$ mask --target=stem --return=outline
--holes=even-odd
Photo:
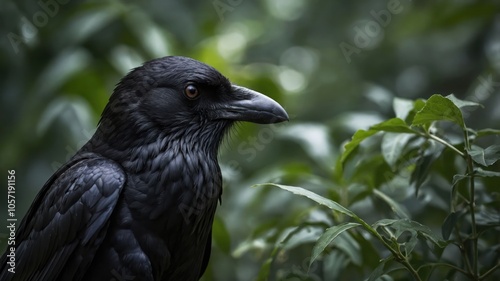
[[[465,154],[459,150],[449,143],[442,139],[432,134],[427,133],[423,133],[422,136],[427,138],[432,139],[446,146],[451,149],[458,154],[463,157],[465,157]]]
[[[355,219],[364,226],[364,228],[374,236],[391,252],[394,257],[394,260],[399,263],[403,265],[410,273],[414,279],[418,281],[423,281],[422,280],[418,274],[418,273],[412,266],[408,261],[406,257],[399,252],[393,249],[375,229],[374,229],[361,219],[359,217],[355,218],[353,219]]]
[[[418,273],[411,265],[408,261],[409,260],[405,259],[401,262],[400,263],[408,269],[410,273],[413,277],[415,280],[422,281]]]
[[[472,245],[473,265],[473,275],[476,281],[479,275],[478,270],[478,239],[476,223],[475,214],[475,191],[474,172],[474,168],[473,161],[470,155],[467,152],[466,156],[467,168],[467,172],[470,176],[470,196],[469,205],[471,217],[472,237],[472,241],[473,247]],[[468,134],[467,130],[464,130],[465,143],[467,151],[471,149],[471,146],[469,141]]]
[[[471,215],[472,232],[473,252],[473,264],[474,276],[478,277],[478,238],[476,225],[475,214],[475,189],[474,178],[472,174],[473,167],[472,162],[472,161],[468,155],[468,168],[471,174],[470,179],[470,200],[469,204]]]
[[[500,268],[500,263],[499,263],[493,267],[489,270],[479,277],[479,280],[483,280],[487,278],[487,277],[498,269]]]
[[[459,244],[460,245],[457,245],[462,256],[463,261],[465,264],[469,272],[468,276],[469,276],[473,275],[473,270],[468,257],[464,243],[461,237],[460,232],[458,228],[458,225],[456,225],[455,228],[456,233]]]
[[[458,267],[451,264],[445,263],[430,263],[421,266],[416,270],[418,271],[423,268],[431,266],[432,267],[448,267],[453,269],[457,271],[470,278],[471,277],[470,273]]]

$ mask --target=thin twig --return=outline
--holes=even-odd
[[[500,268],[500,263],[499,263],[493,267],[489,270],[479,277],[479,280],[483,280],[487,278],[490,274],[494,273],[496,270]]]
[[[457,271],[470,278],[471,277],[470,273],[458,267],[451,264],[445,263],[431,263],[420,266],[417,270],[418,271],[420,271],[422,268],[431,266],[434,267],[448,267],[453,269]]]
[[[472,245],[473,265],[473,273],[475,280],[478,280],[479,273],[478,272],[478,239],[476,222],[475,215],[475,193],[474,170],[474,166],[473,161],[470,155],[466,152],[467,172],[469,174],[470,192],[470,196],[469,205],[471,218],[472,236],[472,241],[473,247]],[[471,146],[470,144],[467,130],[463,130],[466,148],[466,151],[470,150]]]
[[[458,246],[464,262],[469,272],[469,275],[472,276],[473,274],[473,270],[466,252],[465,250],[465,246],[459,231],[458,226],[459,225],[455,225],[455,228],[456,234],[459,244]]]
[[[449,143],[444,140],[440,138],[435,135],[427,133],[423,133],[425,134],[420,134],[423,136],[427,138],[429,138],[438,142],[446,146],[451,149],[462,157],[465,157],[465,154],[459,150]]]

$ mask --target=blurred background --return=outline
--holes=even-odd
[[[21,219],[44,182],[90,138],[114,86],[125,73],[147,60],[168,55],[188,56],[212,65],[234,82],[266,94],[282,104],[291,116],[291,122],[269,126],[239,124],[223,144],[220,155],[225,184],[222,204],[218,210],[214,230],[214,245],[210,266],[203,280],[255,280],[276,244],[297,225],[304,222],[303,213],[307,211],[308,220],[320,222],[323,218],[314,216],[311,202],[279,190],[251,186],[258,183],[277,182],[302,186],[320,193],[336,189],[332,174],[341,146],[355,131],[394,116],[393,97],[409,99],[426,98],[436,93],[455,96],[484,104],[484,109],[467,114],[466,124],[475,128],[500,128],[500,0],[468,0],[412,1],[406,0],[336,1],[300,0],[123,1],[115,0],[93,1],[64,0],[16,1],[0,0],[0,73],[0,132],[1,168],[5,184],[8,169],[16,169],[17,218]],[[344,277],[333,278],[332,271],[352,270],[351,277],[369,273],[379,258],[362,255],[367,266],[352,267],[345,258],[326,257],[308,272],[308,262],[312,245],[325,226],[308,228],[277,257],[270,269],[270,280],[358,280]],[[2,192],[0,219],[6,219],[6,192]],[[5,248],[6,228],[0,227],[0,250]],[[368,214],[375,206],[368,204],[360,210]],[[361,253],[371,245],[358,245]]]

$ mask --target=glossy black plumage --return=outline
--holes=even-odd
[[[0,280],[106,280],[198,280],[207,266],[211,247],[211,229],[215,210],[222,192],[222,179],[217,159],[217,150],[225,133],[235,121],[266,123],[280,122],[288,119],[286,112],[274,101],[256,92],[233,85],[213,68],[191,59],[182,57],[166,57],[148,62],[130,72],[117,86],[104,111],[96,133],[82,149],[50,178],[39,193],[19,227],[16,238],[16,274],[8,273],[5,253],[0,260]]]

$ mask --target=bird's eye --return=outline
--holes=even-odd
[[[198,98],[200,94],[196,86],[192,84],[188,84],[190,85],[187,85],[184,91],[185,95],[188,99],[193,100]]]

